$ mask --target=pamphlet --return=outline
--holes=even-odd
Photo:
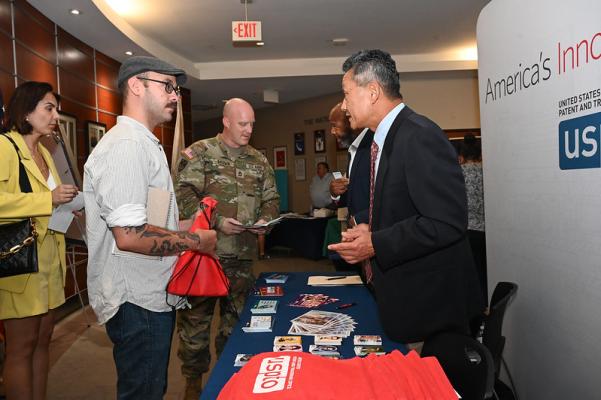
[[[354,335],[353,342],[354,345],[359,346],[381,346],[382,344],[382,339],[380,335]]]
[[[278,223],[282,220],[283,216],[281,216],[274,219],[269,221],[269,222],[257,224],[258,223],[252,224],[243,224],[242,226],[248,230],[249,229],[255,229],[266,228],[274,225]]]
[[[298,352],[303,352],[302,345],[298,344],[284,344],[282,345],[274,345],[273,347],[273,351],[276,352],[289,351]]]
[[[250,321],[245,325],[247,326],[242,327],[243,331],[248,333],[255,332],[272,332],[273,320],[272,316],[268,315],[252,315]]]
[[[301,336],[275,336],[274,341],[274,346],[276,345],[280,345],[289,344],[287,345],[293,344],[300,345],[302,344],[302,340]]]
[[[250,310],[252,314],[272,314],[276,313],[278,304],[278,300],[257,300],[252,306]]]
[[[289,276],[285,274],[278,273],[274,273],[270,275],[269,275],[264,278],[266,283],[271,284],[280,283],[284,283],[288,280]]]
[[[282,286],[264,286],[266,287],[261,287],[255,288],[254,295],[262,297],[276,297],[283,296],[284,292]]]

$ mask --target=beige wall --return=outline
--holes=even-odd
[[[329,124],[326,119],[330,109],[338,102],[342,100],[342,92],[292,103],[278,105],[256,111],[256,122],[251,144],[257,149],[266,149],[269,161],[273,164],[273,148],[286,145],[289,183],[289,208],[296,212],[307,212],[310,207],[309,184],[315,173],[314,130],[326,129],[326,152],[316,155],[325,155],[332,171],[345,168],[338,167],[338,160],[346,162],[346,151],[336,151],[336,142],[329,133]],[[427,116],[445,129],[480,128],[479,113],[477,71],[454,71],[442,73],[425,73],[401,74],[401,91],[407,105],[419,113]],[[222,129],[221,120],[215,119],[195,124],[194,131],[195,138],[199,139],[213,136]],[[305,132],[305,155],[294,156],[294,136],[295,132]],[[306,166],[306,180],[295,181],[295,159],[304,158]]]

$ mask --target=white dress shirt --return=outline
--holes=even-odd
[[[405,105],[402,101],[388,113],[378,125],[374,134],[374,140],[377,144],[379,148],[378,153],[376,159],[374,180],[377,176],[378,169],[383,147],[388,133],[390,129],[392,124]]]
[[[146,208],[149,186],[169,191],[172,198],[169,207],[167,229],[178,230],[178,214],[173,185],[166,157],[158,139],[140,122],[125,116],[118,116],[116,125],[106,133],[90,155],[84,167],[84,179],[83,183],[88,245],[88,290],[90,303],[98,317],[99,323],[105,323],[116,314],[120,305],[129,302],[154,312],[170,311],[179,298],[175,296],[166,297],[166,288],[176,256],[154,257],[139,254],[122,252],[116,247],[115,240],[110,228],[117,227],[139,226],[147,223]]]

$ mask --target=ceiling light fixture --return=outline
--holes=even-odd
[[[131,51],[125,51],[125,54],[129,56],[131,56],[135,54]]]
[[[478,53],[477,46],[471,46],[459,50],[459,58],[462,60],[470,61],[474,61],[478,60]]]
[[[260,47],[265,45],[265,43],[261,41],[260,42],[256,42],[256,46],[260,46]]]
[[[123,16],[130,16],[143,11],[143,5],[142,7],[143,2],[136,0],[104,0],[118,15]]]
[[[70,9],[69,12],[70,14],[75,15],[81,15],[81,11],[77,9]]]
[[[349,41],[349,39],[347,38],[335,38],[331,40],[331,41],[334,46],[345,46]]]

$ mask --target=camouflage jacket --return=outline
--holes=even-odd
[[[228,149],[223,142],[219,134],[215,137],[198,141],[182,151],[182,158],[178,167],[178,175],[176,181],[176,196],[181,219],[190,218],[198,209],[199,200],[206,195],[217,199],[217,226],[221,226],[223,219],[229,217],[234,218],[244,224],[251,224],[260,219],[268,221],[279,216],[279,195],[276,189],[274,173],[265,156],[249,145],[237,157],[228,153]],[[217,252],[219,256],[236,256],[241,259],[255,259],[257,255],[257,242],[256,235],[246,231],[238,235],[226,235],[218,230]]]

